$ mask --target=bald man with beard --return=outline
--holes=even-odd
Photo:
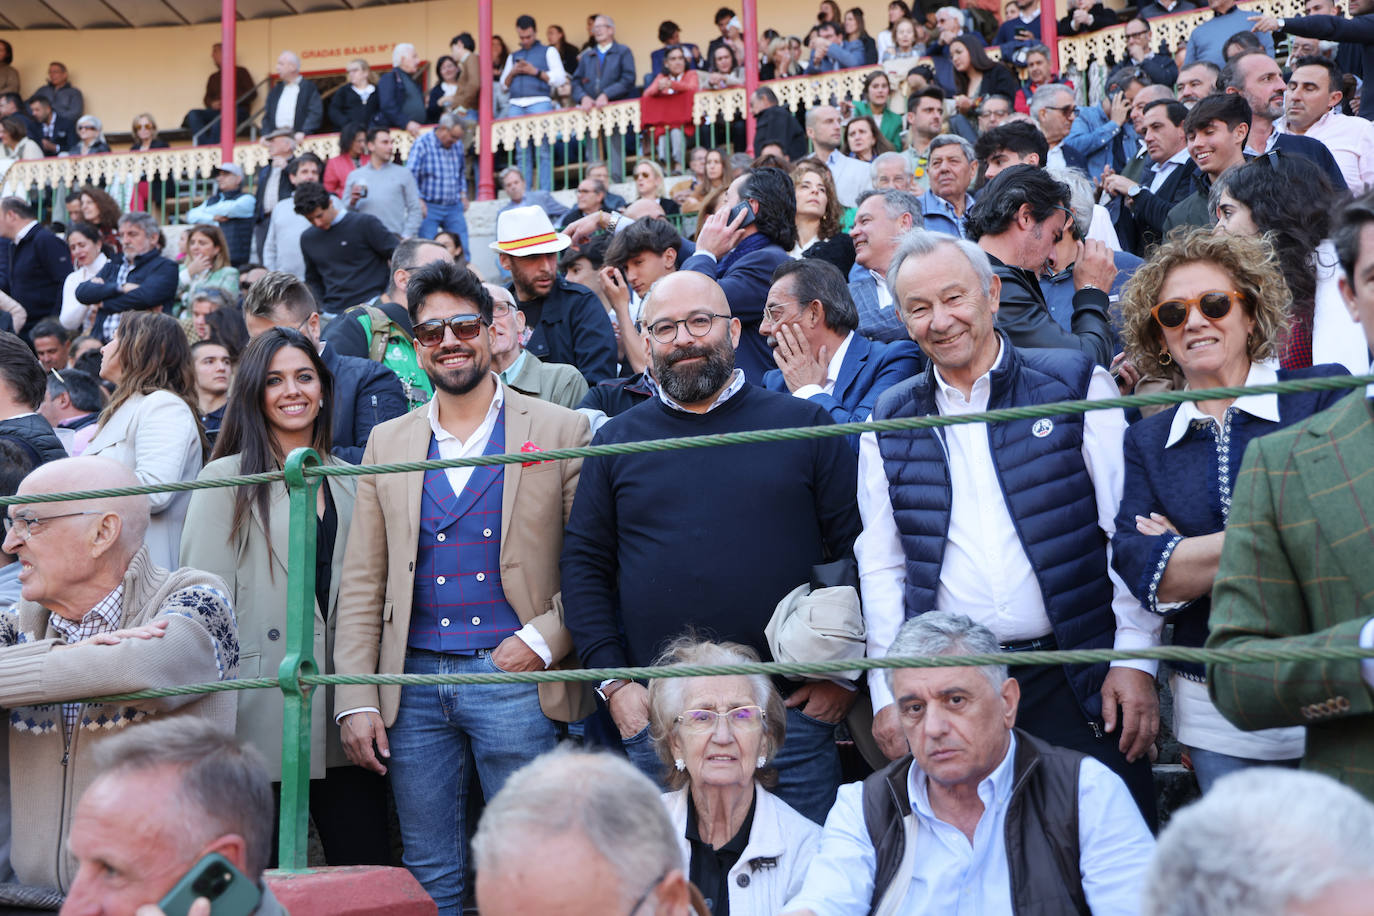
[[[663,644],[691,627],[751,646],[765,660],[772,658],[764,631],[777,604],[800,584],[811,580],[813,566],[849,557],[860,526],[854,496],[857,467],[854,453],[842,438],[828,438],[585,459],[565,535],[561,565],[564,618],[584,666],[605,667],[652,664]],[[592,443],[614,443],[833,423],[821,405],[749,384],[734,360],[742,330],[719,283],[691,270],[673,272],[657,282],[639,319],[658,394],[611,419],[599,429]],[[779,771],[778,795],[802,813],[820,823],[833,802],[840,775],[833,728],[847,713],[855,692],[828,680],[779,683],[789,706],[786,743],[768,764]],[[636,683],[615,679],[599,685],[631,761],[655,778],[662,768],[648,735],[647,689]]]
[[[98,774],[91,757],[105,740],[147,722],[199,716],[232,733],[236,715],[236,693],[226,692],[105,704],[86,702],[84,698],[232,679],[238,675],[239,649],[235,617],[222,580],[189,567],[171,571],[155,566],[143,541],[150,520],[147,496],[13,505],[6,508],[4,550],[20,562],[21,602],[0,615],[0,705],[9,710],[9,791],[12,802],[12,865],[20,884],[70,888],[76,864],[65,848],[72,805]],[[140,485],[130,469],[108,458],[86,456],[49,462],[30,473],[19,485],[18,496]]]

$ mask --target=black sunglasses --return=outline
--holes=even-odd
[[[413,329],[415,340],[423,346],[429,348],[436,347],[443,342],[446,327],[452,331],[457,340],[470,340],[477,337],[483,324],[479,315],[461,314],[441,319],[432,319],[415,325]]]

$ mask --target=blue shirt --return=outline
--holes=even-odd
[[[952,203],[940,197],[932,190],[928,190],[920,197],[924,226],[926,230],[966,239],[964,227],[965,219],[969,210],[974,204],[974,198],[965,192],[964,209],[964,216],[958,216]]]
[[[1223,15],[1218,15],[1196,27],[1187,42],[1186,49],[1185,68],[1199,61],[1208,61],[1222,68],[1225,64],[1222,51],[1227,40],[1234,34],[1250,31],[1254,18],[1262,13],[1258,10],[1245,10],[1234,6],[1231,11]],[[1269,56],[1274,57],[1273,38],[1268,32],[1254,33]]]
[[[985,808],[971,843],[961,831],[936,817],[930,805],[925,774],[913,764],[908,777],[908,793],[916,823],[913,876],[898,913],[938,913],[942,916],[1012,916],[1013,911],[1005,843],[1006,816],[1012,794],[1016,740],[1012,734],[1005,757],[977,789]],[[1154,841],[1122,780],[1094,758],[1085,758],[1080,765],[1078,792],[1078,827],[1082,884],[1087,903],[1095,916],[1137,916]],[[863,813],[861,782],[842,786],[824,827],[820,848],[811,865],[801,892],[784,906],[782,911],[811,910],[818,916],[865,916],[870,910],[876,862]]]
[[[423,135],[413,143],[407,163],[416,180],[423,201],[440,204],[455,204],[466,192],[466,182],[462,141],[455,140],[449,148],[443,148],[432,131]]]

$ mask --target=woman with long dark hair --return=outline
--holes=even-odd
[[[891,80],[885,70],[874,70],[865,77],[863,85],[862,98],[853,104],[853,114],[860,116],[871,116],[882,135],[886,138],[893,149],[901,149],[904,116],[894,108],[893,104]]]
[[[1270,242],[1291,295],[1289,309],[1290,327],[1280,342],[1279,359],[1283,369],[1298,369],[1322,363],[1340,363],[1353,373],[1365,372],[1370,362],[1363,334],[1346,309],[1337,281],[1340,273],[1334,245],[1328,240],[1337,198],[1324,174],[1302,160],[1284,159],[1281,153],[1272,153],[1226,173],[1214,183],[1208,202],[1217,216],[1216,233],[1234,236],[1262,236]]]
[[[122,253],[122,247],[118,235],[118,222],[123,213],[122,209],[112,196],[103,190],[92,185],[87,185],[80,188],[75,194],[81,199],[81,210],[84,221],[97,227],[102,235],[102,248],[108,257],[115,257]]]
[[[1013,74],[1002,65],[989,57],[981,38],[972,34],[963,34],[950,43],[948,52],[953,70],[956,89],[955,103],[958,111],[966,117],[975,114],[982,99],[990,95],[1001,95],[1012,99],[1018,90],[1016,79]]]
[[[863,65],[876,65],[878,61],[878,49],[875,40],[867,33],[863,10],[859,7],[853,7],[845,12],[840,24],[843,32],[843,40],[846,46],[861,50]]]
[[[342,194],[348,175],[360,166],[366,156],[367,128],[364,123],[349,123],[342,128],[339,135],[339,154],[329,159],[324,169],[323,184],[328,193],[338,196]]]
[[[179,555],[182,564],[214,573],[226,582],[238,617],[241,677],[271,676],[285,655],[290,507],[286,486],[278,483],[194,491]],[[272,328],[253,340],[242,353],[212,459],[199,478],[215,479],[282,469],[292,450],[314,448],[326,465],[342,463],[331,455],[333,380],[312,343],[297,330]],[[387,864],[390,855],[383,778],[348,763],[333,722],[334,691],[328,687],[312,696],[311,809],[329,865]],[[338,589],[356,488],[353,478],[329,477],[318,486],[315,502],[316,536],[314,657],[331,672]],[[261,749],[276,780],[280,780],[282,705],[261,691],[239,697],[237,737]]]
[[[579,51],[577,46],[568,41],[565,30],[560,25],[552,24],[546,28],[546,44],[557,49],[566,72],[570,74],[576,70]]]
[[[90,334],[99,305],[87,305],[76,300],[75,291],[77,286],[98,276],[108,260],[101,248],[103,235],[98,228],[88,223],[78,223],[68,228],[66,239],[73,263],[73,270],[64,281],[61,309],[59,319],[67,330]]]
[[[189,309],[195,295],[204,289],[213,288],[221,290],[228,296],[236,300],[239,292],[239,271],[229,264],[228,247],[222,231],[215,223],[192,226],[187,232],[186,257],[180,268],[178,291],[183,309]]]
[[[793,258],[810,257],[823,259],[833,264],[846,276],[854,263],[855,252],[852,237],[847,233],[840,230],[844,209],[839,202],[832,175],[825,163],[812,155],[798,161],[793,167],[791,174],[795,189],[796,207],[795,219],[797,243],[790,253]]]
[[[165,314],[137,311],[124,313],[112,339],[101,349],[100,378],[115,384],[114,392],[101,414],[96,433],[84,454],[102,455],[126,465],[145,486],[193,480],[203,465],[205,443],[199,422],[192,359],[185,332],[176,320]],[[154,563],[165,568],[175,568],[190,492],[152,494],[148,496],[151,520],[143,541]]]

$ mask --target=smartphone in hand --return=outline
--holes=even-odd
[[[259,888],[223,856],[217,853],[209,853],[196,862],[158,904],[165,916],[187,916],[191,906],[198,898],[204,897],[210,901],[212,916],[250,916],[259,905],[261,894]]]

